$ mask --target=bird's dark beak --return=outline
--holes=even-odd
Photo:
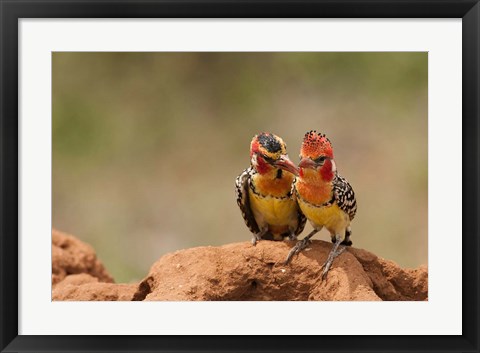
[[[313,169],[316,168],[317,165],[316,164],[312,159],[308,158],[303,158],[300,162],[298,166],[300,168],[309,168]]]
[[[279,168],[289,172],[295,175],[296,176],[298,176],[298,170],[294,163],[289,159],[288,155],[284,154],[286,155],[281,155],[279,159],[275,161],[274,165]]]

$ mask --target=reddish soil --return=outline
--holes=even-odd
[[[94,249],[89,245],[81,241],[74,236],[63,233],[56,230],[52,230],[52,286],[63,280],[66,276],[83,273],[88,274],[102,282],[113,282],[113,278],[109,275],[104,267],[97,258]]]
[[[176,301],[207,300],[335,300],[339,301],[428,300],[428,271],[426,265],[415,269],[403,269],[391,261],[385,260],[365,250],[350,248],[335,260],[326,280],[321,280],[320,266],[325,261],[332,244],[317,240],[307,249],[293,259],[289,265],[282,264],[293,242],[260,241],[255,247],[248,242],[229,244],[218,247],[199,247],[177,251],[164,256],[154,263],[146,277],[138,284],[115,284],[95,255],[91,247],[73,237],[54,231],[52,250],[54,255],[52,260],[52,300],[145,300],[149,301],[162,300]]]

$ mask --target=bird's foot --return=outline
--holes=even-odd
[[[290,233],[288,237],[290,241],[295,241],[297,240],[297,236],[293,233]]]
[[[352,246],[353,242],[348,238],[345,238],[340,244],[340,245],[351,246]],[[336,242],[336,238],[332,238],[331,240],[334,245]]]
[[[265,239],[265,237],[268,233],[268,229],[263,229],[258,233],[254,233],[251,241],[253,246],[255,246],[257,242],[263,239]]]
[[[311,243],[311,240],[309,238],[305,238],[300,241],[297,242],[297,243],[290,251],[285,262],[285,265],[287,265],[291,260],[294,255],[298,254],[304,249]]]
[[[321,270],[323,267],[322,276],[322,280],[326,279],[327,274],[331,267],[335,258],[337,257],[346,250],[346,247],[338,247],[338,246],[333,248],[331,252],[329,254],[327,259],[323,265],[321,266]]]

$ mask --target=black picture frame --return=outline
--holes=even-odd
[[[479,106],[480,5],[477,0],[308,0],[304,1],[286,0],[175,0],[98,0],[34,0],[28,1],[0,0],[1,30],[1,54],[0,183],[1,275],[0,308],[0,348],[2,352],[181,352],[197,351],[228,352],[328,352],[332,351],[351,352],[460,352],[479,352],[479,234],[478,230]],[[251,336],[247,338],[243,336],[32,336],[18,335],[18,179],[19,175],[18,166],[18,19],[23,18],[133,18],[200,18],[204,17],[217,18],[315,18],[462,18],[462,88],[463,92],[462,151],[463,172],[462,197],[463,217],[462,252],[463,279],[462,336]],[[452,234],[451,242],[458,241],[458,234]]]

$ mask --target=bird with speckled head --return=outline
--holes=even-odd
[[[323,134],[313,130],[306,133],[303,140],[300,153],[300,162],[298,166],[299,174],[294,184],[294,191],[300,209],[313,226],[312,232],[294,246],[289,253],[285,263],[289,263],[294,255],[299,253],[308,246],[311,237],[325,227],[330,233],[333,247],[323,266],[322,278],[325,278],[335,258],[344,251],[345,247],[339,245],[352,246],[350,222],[354,219],[357,209],[356,197],[352,187],[346,179],[339,175],[334,158],[332,145],[329,139]]]
[[[264,132],[254,136],[250,145],[250,167],[244,170],[236,179],[236,199],[245,223],[253,235],[252,240],[254,246],[260,239],[277,240],[283,240],[286,236],[291,240],[296,240],[297,236],[303,231],[306,221],[297,204],[293,190],[293,184],[298,173],[297,167],[288,157],[286,146],[282,138],[271,133]]]

